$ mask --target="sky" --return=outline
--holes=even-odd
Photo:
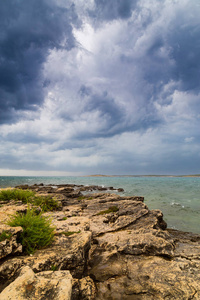
[[[200,174],[200,11],[200,0],[37,0],[10,0],[1,2],[0,15],[0,175],[78,175],[101,174],[113,175],[170,174]]]

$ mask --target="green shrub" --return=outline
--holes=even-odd
[[[41,196],[39,197],[35,197],[33,200],[33,204],[37,206],[40,206],[41,208],[44,212],[49,211],[53,211],[59,208],[59,204],[58,201],[50,197],[47,197]]]
[[[110,207],[109,208],[109,209],[102,211],[96,214],[96,215],[100,215],[107,214],[112,212],[116,212],[120,210],[119,209],[117,206],[112,206]]]
[[[14,227],[19,226],[23,227],[23,231],[20,236],[19,241],[22,245],[24,250],[27,254],[33,253],[36,249],[40,249],[50,244],[51,243],[54,236],[54,229],[51,225],[51,221],[47,218],[43,216],[40,215],[42,214],[36,215],[33,210],[28,209],[26,214],[20,213],[15,214],[8,223],[9,225]]]
[[[18,200],[20,200],[24,203],[28,203],[34,196],[35,194],[34,192],[30,190],[14,189],[8,189],[6,190],[1,190],[0,193],[0,201]]]
[[[41,208],[44,212],[48,211],[52,211],[58,209],[59,205],[58,201],[48,196],[49,197],[41,196],[35,196],[35,192],[31,191],[32,190],[13,189],[6,189],[8,190],[4,190],[0,191],[0,201],[19,200],[23,201],[22,202],[27,204],[28,203],[32,204],[36,206],[40,206]]]
[[[0,235],[0,242],[1,242],[7,239],[10,240],[10,239],[12,235],[10,232],[3,230],[1,234]]]

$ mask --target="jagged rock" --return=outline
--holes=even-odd
[[[108,233],[98,237],[98,248],[104,251],[114,250],[120,253],[135,255],[139,255],[143,254],[150,255],[156,255],[172,257],[174,254],[174,250],[175,246],[173,241],[168,233],[156,230],[148,230],[142,229],[144,230],[126,230]]]
[[[92,279],[88,276],[81,279],[73,279],[72,298],[71,300],[94,300],[96,296],[96,288],[94,283]]]
[[[14,227],[14,228],[7,225],[1,224],[0,225],[0,236],[1,238],[2,236],[2,242],[0,239],[0,259],[12,254],[22,253],[22,246],[19,242],[18,244],[18,239],[23,229],[20,227]],[[5,235],[5,238],[3,238],[4,237]]]
[[[32,268],[34,272],[38,272],[50,270],[54,268],[57,270],[70,270],[71,274],[76,278],[81,278],[85,271],[87,264],[88,253],[90,248],[91,240],[91,231],[76,233],[75,231],[73,235],[67,236],[66,237],[64,233],[55,237],[54,243],[48,248],[39,250],[30,256],[23,256],[12,258],[7,261],[3,262],[0,267],[0,278],[2,282],[10,281],[16,274],[19,269],[23,266],[28,266]]]
[[[8,286],[4,290],[0,295],[1,300],[17,299],[26,300],[26,299],[39,300],[47,299],[52,300],[71,300],[72,284],[72,277],[69,271],[55,271],[57,272],[50,271],[42,272],[35,274],[30,267],[26,266],[27,267],[23,267],[18,278]]]

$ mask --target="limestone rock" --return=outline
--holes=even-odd
[[[0,236],[2,236],[2,242],[1,240],[0,243],[0,259],[12,254],[22,253],[22,246],[17,240],[22,231],[22,228],[20,227],[14,227],[14,228],[7,225],[1,224],[0,225]],[[4,234],[5,236],[5,238],[3,238]]]
[[[94,300],[96,296],[96,288],[94,283],[92,279],[88,276],[81,279],[73,279],[72,298],[72,300]]]
[[[70,270],[70,273],[76,278],[81,278],[86,268],[87,264],[88,253],[90,248],[91,240],[91,232],[87,231],[88,232],[75,233],[69,236],[65,236],[64,234],[56,236],[53,244],[48,248],[39,250],[30,256],[21,256],[14,258],[12,258],[7,261],[3,262],[0,266],[0,275],[1,283],[3,284],[12,280],[22,266],[28,266],[32,268],[34,272],[38,272],[50,270],[54,269],[59,270]],[[1,287],[2,289],[4,285]]]
[[[120,253],[135,255],[139,255],[143,254],[150,255],[158,255],[172,257],[174,254],[174,250],[175,246],[173,241],[167,233],[161,231],[153,230],[149,231],[145,230],[124,230],[122,231],[118,231],[113,233],[107,233],[103,235],[98,238],[98,245],[101,250],[108,251],[109,249],[118,251]]]
[[[18,278],[3,290],[3,291],[0,295],[0,300],[11,300],[15,299],[26,300],[26,299],[39,300],[45,299],[52,300],[71,300],[72,284],[72,277],[69,271],[55,271],[57,272],[49,271],[43,272],[35,274],[30,267],[26,266],[27,267],[23,267]]]
[[[103,281],[97,282],[97,287],[98,293],[96,298],[97,300],[104,299],[128,300],[133,299],[145,300],[150,299],[184,299],[182,300],[191,299],[200,299],[200,290],[199,281],[200,283],[199,267],[194,265],[189,261],[187,261],[188,269],[182,270],[181,266],[183,262],[179,262],[171,260],[166,260],[161,257],[143,256],[131,256],[123,257],[119,256],[115,264],[124,266],[124,270],[119,270],[115,276],[110,276],[107,280]]]
[[[45,249],[38,250],[32,256],[3,256],[0,267],[0,291],[4,291],[0,296],[7,292],[12,284],[18,283],[20,292],[22,288],[18,279],[23,278],[23,271],[17,279],[13,281],[18,275],[21,268],[26,266],[25,273],[29,273],[29,278],[34,278],[34,289],[28,285],[29,292],[37,292],[45,280],[51,279],[54,285],[56,273],[66,269],[73,275],[71,300],[112,300],[126,300],[181,299],[185,300],[192,299],[200,299],[200,235],[168,229],[160,210],[149,210],[144,202],[144,198],[135,196],[129,197],[109,193],[114,187],[107,188],[95,186],[84,187],[67,184],[55,186],[33,186],[33,190],[42,195],[53,196],[60,200],[62,211],[57,211],[45,213],[51,220],[56,229],[53,243]],[[0,221],[6,222],[12,213],[19,211],[24,211],[28,209],[20,203],[7,203],[0,207]],[[92,195],[91,191],[101,191]],[[13,246],[11,254],[17,249]],[[9,239],[3,243],[9,245]],[[13,232],[12,238],[18,234]],[[35,293],[31,299],[35,299]],[[52,273],[52,269],[57,271]]]

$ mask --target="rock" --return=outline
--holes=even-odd
[[[81,279],[73,279],[72,298],[72,300],[91,300],[95,299],[96,295],[96,288],[94,283],[92,279],[88,276]]]
[[[166,260],[161,257],[153,256],[125,256],[127,257],[120,256],[115,258],[115,261],[111,261],[113,264],[113,269],[115,266],[115,274],[109,273],[104,270],[104,274],[111,275],[105,280],[96,282],[98,293],[96,298],[97,300],[104,299],[121,299],[125,300],[134,299],[139,299],[143,300],[150,299],[200,299],[200,292],[199,281],[200,283],[199,267],[195,266],[189,261],[187,261],[188,269],[182,270],[180,262],[170,260]],[[117,263],[121,268],[116,269]]]
[[[22,246],[18,241],[20,235],[23,230],[21,227],[11,227],[7,225],[0,224],[0,238],[1,236],[0,243],[0,259],[1,259],[9,255],[14,254],[22,253]]]
[[[9,221],[12,216],[13,215],[17,212],[24,213],[27,211],[28,207],[28,205],[26,204],[22,204],[22,202],[20,201],[9,201],[11,202],[7,203],[0,207],[0,224],[5,224]]]
[[[169,257],[173,257],[174,251],[175,246],[173,241],[168,233],[156,230],[147,230],[126,230],[109,233],[107,233],[99,237],[98,238],[98,246],[101,250],[107,251],[111,250],[120,253],[134,255],[139,255],[143,254],[148,255],[157,255]]]
[[[72,284],[72,277],[69,271],[55,271],[57,272],[50,271],[42,272],[35,274],[30,267],[27,266],[22,268],[19,277],[7,287],[4,290],[0,295],[0,300],[19,299],[24,300],[28,299],[37,300],[47,299],[62,300],[71,300]]]
[[[50,270],[54,269],[59,270],[70,270],[70,273],[76,278],[81,278],[85,271],[87,266],[87,260],[91,242],[91,232],[87,231],[88,232],[73,233],[69,236],[66,236],[64,233],[60,235],[56,235],[54,242],[50,247],[36,251],[35,253],[30,256],[22,256],[14,258],[11,258],[7,261],[3,262],[0,266],[0,279],[4,282],[12,280],[16,275],[19,269],[23,266],[28,266],[32,268],[34,272],[38,272]]]
[[[53,284],[55,273],[65,270],[73,275],[71,300],[90,300],[94,299],[101,300],[121,299],[125,300],[182,299],[200,299],[200,235],[168,229],[161,210],[149,210],[144,202],[144,198],[135,196],[129,197],[108,193],[103,193],[102,187],[94,186],[85,187],[65,184],[56,187],[37,186],[33,187],[41,195],[56,197],[62,204],[61,211],[48,212],[44,214],[49,217],[56,228],[54,241],[49,247],[36,251],[32,256],[14,256],[17,248],[17,231],[12,234],[13,241],[10,245],[9,238],[3,241],[5,247],[0,250],[12,255],[5,254],[0,264],[0,290],[3,291],[0,298],[17,281],[21,292],[20,278],[23,277],[23,272],[17,277],[21,268],[26,267],[31,278],[34,277],[36,287],[39,291],[40,276],[47,281],[46,271]],[[10,202],[0,207],[0,222],[7,222],[11,214],[17,211],[26,211],[27,207],[18,202]],[[101,190],[101,192],[93,194],[88,192]],[[103,189],[115,190],[111,186]],[[31,299],[35,299],[35,293]],[[11,230],[18,230],[16,227]],[[52,273],[52,269],[57,271]]]
[[[55,192],[57,193],[66,194],[74,192],[74,188],[72,187],[60,187],[56,189]]]

